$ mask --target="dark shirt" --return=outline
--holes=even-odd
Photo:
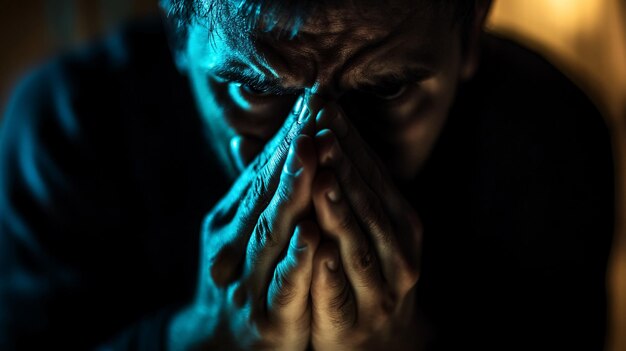
[[[23,349],[162,349],[167,323],[173,312],[193,296],[196,284],[200,229],[203,218],[230,186],[210,147],[204,125],[195,108],[187,79],[176,71],[160,21],[150,21],[128,27],[93,45],[54,60],[32,73],[17,88],[5,115],[0,138],[0,350]],[[428,162],[415,183],[404,186],[424,222],[424,252],[417,300],[427,325],[428,350],[489,349],[521,349],[602,350],[606,324],[605,274],[613,227],[613,165],[609,135],[600,114],[580,91],[542,58],[512,43],[486,35],[482,63],[475,79],[461,86],[454,108]]]

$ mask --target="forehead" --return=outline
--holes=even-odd
[[[435,61],[446,36],[453,32],[448,18],[422,1],[408,0],[393,0],[389,1],[367,1],[358,5],[328,6],[320,7],[308,17],[295,36],[280,35],[287,32],[276,26],[269,32],[259,26],[252,30],[246,28],[245,21],[226,16],[216,20],[213,35],[207,35],[206,27],[197,26],[192,32],[190,43],[196,49],[196,56],[201,56],[208,66],[230,65],[242,65],[265,75],[271,75],[285,79],[298,70],[300,80],[312,78],[322,69],[339,69],[349,63],[353,68],[371,69],[383,62],[376,57],[385,55],[385,65],[390,66],[392,59],[399,62],[414,59],[422,62]],[[302,77],[306,72],[310,77]]]

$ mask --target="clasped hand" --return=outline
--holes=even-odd
[[[178,348],[226,347],[230,349],[270,349],[303,350],[310,346],[317,350],[354,349],[379,349],[386,345],[411,348],[415,331],[414,307],[420,249],[421,228],[415,212],[394,186],[381,163],[365,143],[338,106],[329,103],[321,110],[308,100],[288,118],[281,129],[258,156],[243,172],[228,193],[208,215],[203,228],[198,286],[195,300],[175,318],[170,328],[170,347]]]

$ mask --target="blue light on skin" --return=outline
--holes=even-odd
[[[228,87],[231,98],[233,99],[235,103],[245,110],[251,110],[252,107],[250,103],[246,100],[242,94],[241,84],[239,83],[233,83],[228,85]]]
[[[214,31],[209,34],[206,26],[196,25],[190,27],[188,42],[179,66],[186,72],[190,80],[198,109],[204,119],[210,145],[232,179],[236,178],[242,169],[238,155],[234,155],[232,141],[239,142],[236,138],[242,136],[251,136],[253,140],[268,140],[278,129],[283,121],[276,116],[287,116],[296,100],[296,96],[284,96],[271,99],[256,99],[244,89],[240,83],[226,81],[214,73],[223,67],[235,67],[243,73],[276,78],[278,74],[261,55],[243,55],[256,52],[254,48],[242,41],[233,43],[219,26],[215,26]],[[235,61],[251,63],[244,67]]]
[[[206,124],[210,140],[220,140],[220,134],[226,134],[230,140],[234,135],[231,127],[222,118],[216,117],[225,115],[225,107],[217,98],[205,80],[200,77],[207,77],[207,72],[226,61],[226,55],[220,55],[216,53],[224,53],[229,50],[221,39],[219,35],[213,35],[210,39],[211,45],[196,45],[195,43],[200,41],[189,41],[183,62],[178,65],[188,73],[198,109],[205,121],[211,121]],[[220,143],[210,143],[213,150],[225,167],[228,174],[235,177],[238,172],[237,166],[232,161],[229,148],[222,147]],[[200,35],[199,31],[204,31],[203,35],[206,36],[206,28],[202,26],[193,26],[189,36]],[[188,65],[188,63],[193,63],[193,65]]]

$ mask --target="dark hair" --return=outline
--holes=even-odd
[[[288,31],[293,36],[308,17],[314,12],[315,8],[331,4],[336,4],[340,1],[324,0],[240,0],[239,5],[234,8],[230,0],[160,0],[161,7],[164,12],[173,37],[174,45],[178,48],[183,48],[187,33],[187,26],[197,18],[207,18],[209,22],[209,30],[213,30],[216,18],[234,18],[245,21],[248,28],[256,27],[260,22],[266,29],[270,30],[275,27],[281,28],[281,32]],[[474,14],[475,5],[478,0],[428,0],[430,6],[439,10],[450,11],[452,15],[453,24],[465,27],[470,24]],[[344,3],[351,1],[356,5],[360,2],[382,0],[339,0]]]

